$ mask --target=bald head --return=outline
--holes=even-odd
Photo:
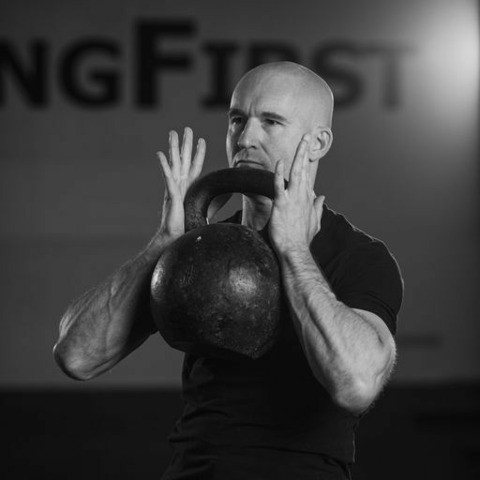
[[[261,65],[251,70],[239,81],[232,95],[229,113],[229,124],[226,141],[227,156],[231,167],[247,167],[260,168],[274,171],[278,160],[282,160],[288,176],[298,146],[303,137],[308,138],[307,154],[309,159],[310,179],[314,181],[319,160],[329,151],[333,138],[331,128],[333,105],[333,96],[326,82],[307,68],[291,62],[277,62]]]
[[[326,82],[319,76],[309,69],[301,65],[291,62],[274,62],[261,65],[256,67],[245,74],[238,83],[232,96],[232,102],[235,95],[247,89],[251,92],[256,87],[263,87],[274,89],[280,95],[286,95],[297,98],[309,111],[309,115],[314,122],[326,127],[330,128],[332,124],[333,108],[334,103],[332,91]]]

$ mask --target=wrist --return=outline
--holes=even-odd
[[[161,230],[158,230],[154,235],[145,248],[142,253],[148,259],[156,262],[165,249],[178,238],[182,235],[174,235]]]
[[[299,261],[303,261],[312,259],[312,256],[309,247],[306,243],[302,243],[294,243],[286,244],[279,248],[276,248],[277,255],[279,259],[280,263],[293,264],[297,263]]]

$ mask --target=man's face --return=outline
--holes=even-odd
[[[242,80],[233,93],[229,113],[229,118],[226,142],[226,147],[229,166],[235,168],[250,167],[273,171],[278,160],[283,159],[285,168],[285,174],[287,178],[294,158],[295,152],[303,134],[312,132],[313,126],[313,116],[312,107],[301,88],[301,82],[291,75],[269,71],[247,76]]]

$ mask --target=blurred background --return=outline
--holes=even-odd
[[[399,361],[392,381],[358,429],[356,479],[418,479],[480,478],[480,250],[478,138],[479,90],[479,13],[477,0],[406,0],[399,2],[380,0],[322,0],[223,2],[219,0],[60,1],[0,0],[0,319],[0,421],[9,459],[0,466],[1,478],[159,478],[170,458],[167,436],[181,410],[180,379],[182,356],[156,335],[106,375],[84,384],[64,377],[50,355],[64,310],[75,297],[97,284],[146,245],[159,223],[163,188],[155,151],[168,149],[168,130],[190,127],[207,141],[206,172],[225,167],[226,110],[232,88],[245,71],[258,64],[278,60],[296,60],[320,74],[330,83],[335,95],[334,146],[320,166],[315,191],[325,195],[330,207],[342,213],[358,227],[385,241],[401,266],[406,288],[397,334]],[[238,205],[228,204],[225,216]]]

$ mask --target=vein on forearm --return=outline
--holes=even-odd
[[[334,390],[343,384],[363,376],[363,372],[374,372],[379,367],[375,355],[382,343],[379,333],[359,315],[337,299],[309,251],[296,251],[282,257],[281,262],[284,285],[293,315],[294,324],[300,341],[313,372],[319,381]]]
[[[64,316],[60,324],[60,342],[67,342],[64,346],[80,358],[89,359],[98,366],[116,361],[145,340],[154,330],[149,311],[149,301],[148,296],[150,279],[156,260],[165,246],[161,241],[151,244],[135,258],[125,264],[101,284],[85,293],[72,304]]]

